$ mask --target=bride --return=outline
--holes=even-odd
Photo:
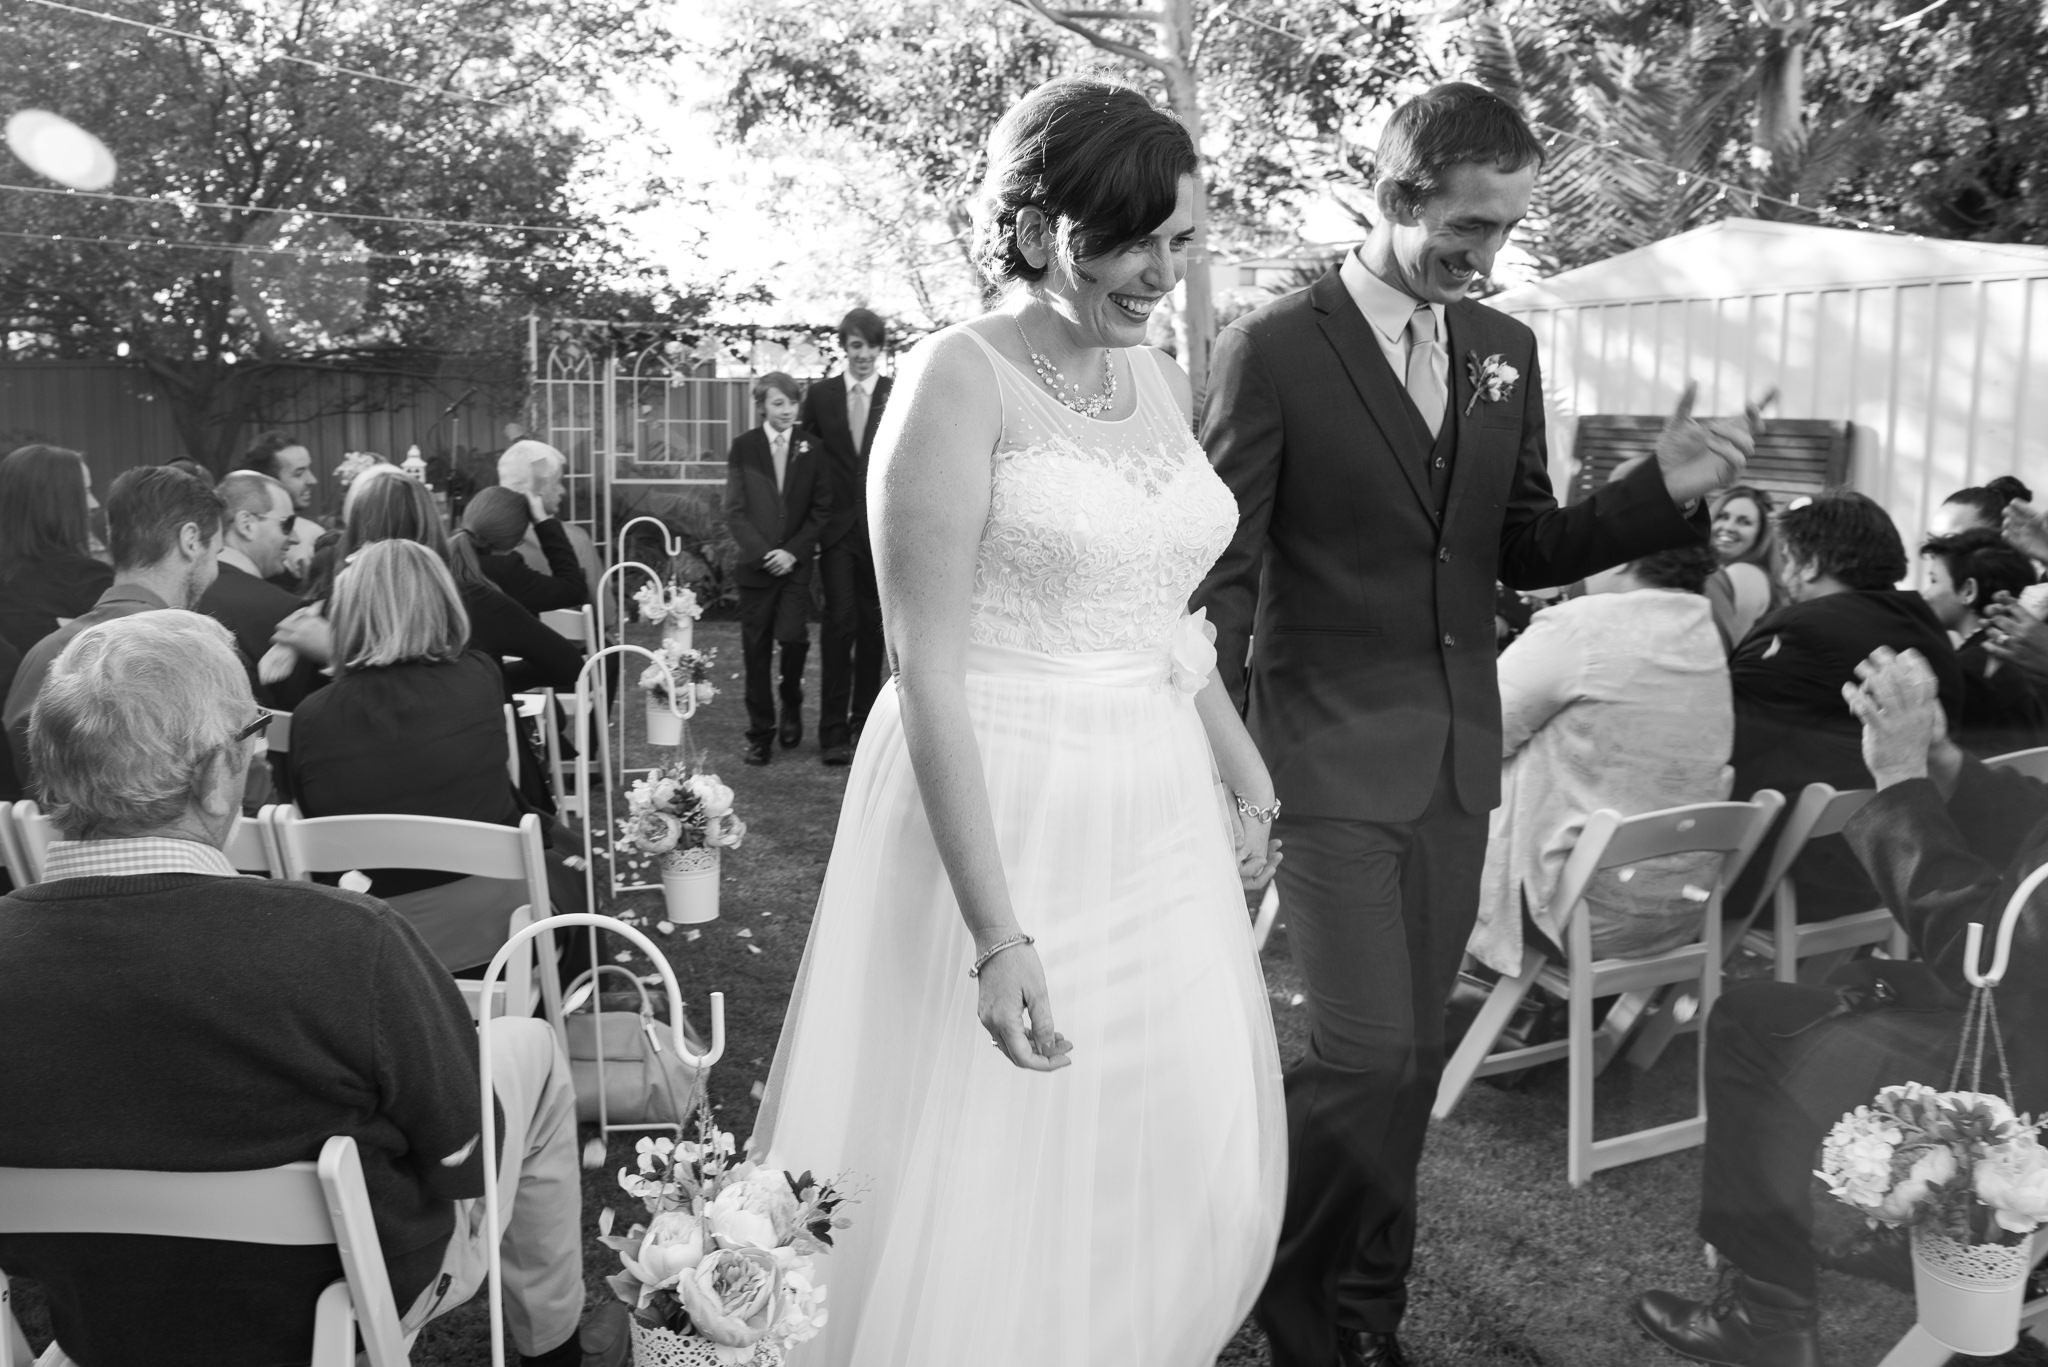
[[[1271,1261],[1283,1201],[1284,1119],[1276,1044],[1242,894],[1273,876],[1269,775],[1217,680],[1210,634],[1184,603],[1234,532],[1238,509],[1190,435],[1188,379],[1168,357],[1142,345],[1150,312],[1185,274],[1198,160],[1183,127],[1132,89],[1089,77],[1043,85],[1011,109],[992,134],[976,239],[979,261],[1008,292],[998,310],[930,337],[909,354],[881,430],[869,493],[893,680],[877,700],[860,741],[815,919],[763,1105],[757,1142],[768,1159],[846,1175],[861,1197],[857,1223],[819,1269],[830,1287],[830,1321],[790,1367],[1188,1367],[1212,1360],[1246,1315]]]

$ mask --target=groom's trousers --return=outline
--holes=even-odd
[[[1444,1057],[1444,1008],[1475,919],[1488,817],[1461,811],[1447,762],[1426,811],[1412,822],[1388,823],[1283,814],[1276,832],[1287,851],[1278,875],[1289,945],[1305,984],[1310,1018],[1309,1048],[1285,1075],[1289,1131],[1289,1188],[1279,1250],[1256,1312],[1272,1346],[1273,1367],[1330,1367],[1337,1331],[1394,1332],[1402,1315],[1415,1236],[1415,1175]]]

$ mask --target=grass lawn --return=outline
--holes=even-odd
[[[1660,1286],[1704,1291],[1711,1283],[1693,1228],[1700,1166],[1698,1150],[1609,1171],[1576,1192],[1565,1181],[1563,1076],[1559,1071],[1516,1093],[1476,1084],[1450,1120],[1434,1127],[1422,1172],[1422,1229],[1404,1342],[1415,1363],[1443,1367],[1623,1367],[1680,1361],[1649,1344],[1624,1318],[1624,1305],[1637,1291]],[[736,624],[699,623],[696,643],[719,648],[721,696],[691,726],[706,765],[731,784],[749,830],[743,850],[725,855],[721,918],[688,942],[680,932],[664,941],[693,1016],[702,1025],[705,993],[726,993],[727,1051],[710,1084],[720,1124],[743,1137],[751,1130],[757,1086],[765,1080],[827,858],[848,770],[820,766],[813,737],[763,770],[740,764],[743,717]],[[1822,1287],[1826,1352],[1834,1367],[1875,1365],[1912,1321],[1910,1298],[1876,1285],[1827,1274]],[[1644,1076],[1619,1063],[1599,1084],[1602,1134],[1679,1117],[1692,1102],[1693,1070],[1689,1038]],[[470,1367],[490,1361],[482,1305],[472,1304],[428,1326],[412,1356],[421,1367]],[[630,1137],[614,1142],[606,1169],[587,1174],[585,1185],[586,1276],[594,1299],[610,1295],[601,1282],[614,1257],[593,1239],[597,1209],[628,1206],[614,1179],[631,1154]],[[1283,1054],[1299,1052],[1306,1028],[1282,921],[1263,958]],[[1238,1367],[1267,1362],[1263,1341],[1248,1324],[1219,1361]],[[22,1282],[18,1304],[39,1348],[47,1332],[34,1285]],[[624,900],[641,911],[654,910],[660,895],[640,892]],[[2025,1343],[2013,1361],[2048,1362]],[[817,697],[815,651],[808,696]],[[630,758],[654,763],[637,745]]]

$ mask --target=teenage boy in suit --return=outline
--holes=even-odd
[[[823,444],[829,472],[833,510],[819,537],[821,586],[824,594],[819,735],[823,764],[849,764],[853,743],[879,689],[884,651],[879,595],[866,515],[865,489],[868,458],[893,382],[876,371],[887,339],[884,320],[866,308],[854,308],[843,317],[838,332],[847,361],[845,373],[813,383],[803,401],[797,424]]]
[[[811,557],[831,507],[831,490],[818,441],[795,423],[802,394],[796,381],[784,372],[770,372],[757,379],[752,393],[763,424],[738,436],[730,450],[724,504],[727,527],[741,550],[733,573],[739,589],[748,718],[746,764],[767,765],[778,731],[785,750],[802,743],[802,674],[808,646],[807,621]],[[778,727],[777,684],[771,680],[776,644],[781,643]]]

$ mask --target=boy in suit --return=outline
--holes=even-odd
[[[866,515],[865,492],[867,461],[893,383],[876,372],[887,339],[884,321],[870,310],[856,307],[843,317],[838,334],[846,356],[846,371],[811,385],[797,418],[800,428],[816,435],[826,454],[833,508],[820,537],[820,576],[824,596],[819,733],[822,763],[839,766],[851,762],[852,744],[879,689],[883,656],[880,601]]]
[[[802,394],[795,380],[783,372],[772,372],[758,378],[752,393],[763,424],[740,435],[731,448],[724,502],[727,527],[741,550],[733,573],[739,589],[748,718],[746,764],[767,765],[778,733],[785,749],[802,743],[802,676],[808,645],[806,612],[809,600],[810,560],[831,506],[831,490],[818,442],[795,423]],[[779,729],[776,685],[771,678],[776,642],[781,644]]]

